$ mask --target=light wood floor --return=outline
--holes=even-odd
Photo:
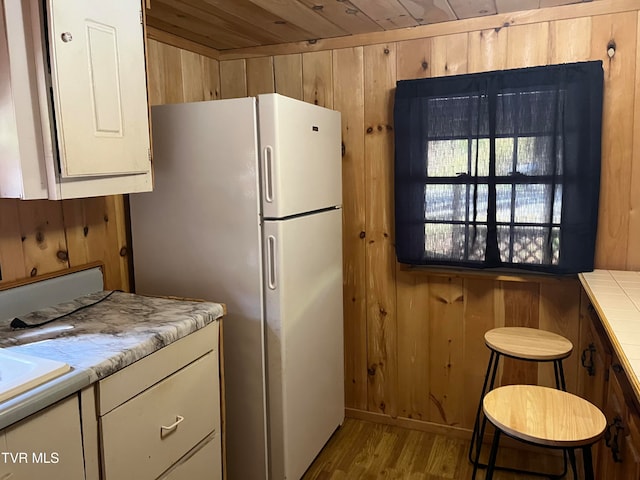
[[[429,480],[451,479],[458,480],[471,479],[472,467],[466,458],[470,442],[439,435],[347,418],[341,428],[335,433],[304,476],[302,480],[387,479]],[[557,472],[562,468],[557,456],[541,462],[539,456],[502,447],[497,461],[515,461],[529,469],[546,469],[545,463],[552,463],[550,469]],[[494,480],[539,480],[539,477],[500,471],[494,475]],[[480,480],[484,479],[484,471],[480,469],[476,478]],[[567,478],[572,478],[570,473]]]

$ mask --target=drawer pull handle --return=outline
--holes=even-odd
[[[161,434],[166,434],[171,432],[175,430],[180,423],[184,420],[184,417],[178,415],[177,417],[176,415],[176,421],[172,424],[168,426],[161,425]]]
[[[582,366],[586,369],[589,376],[595,376],[595,368],[593,359],[593,355],[596,350],[594,343],[590,343],[587,348],[584,349],[581,356],[581,360]]]
[[[617,415],[607,427],[605,431],[605,442],[606,446],[610,448],[613,460],[617,463],[622,463],[622,458],[620,454],[619,437],[620,433],[625,429],[622,419]],[[615,432],[612,435],[611,431],[615,428]]]

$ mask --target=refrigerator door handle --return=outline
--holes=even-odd
[[[269,289],[274,290],[277,288],[276,263],[276,237],[270,234],[267,238],[267,281]]]
[[[263,150],[264,184],[265,198],[266,202],[271,203],[273,202],[274,195],[273,174],[273,148],[270,146],[266,146]]]

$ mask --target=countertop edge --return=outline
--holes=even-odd
[[[10,426],[24,419],[29,416],[46,408],[67,397],[77,393],[93,383],[90,372],[83,370],[75,370],[67,373],[59,377],[10,399],[3,403],[0,409],[0,430]]]

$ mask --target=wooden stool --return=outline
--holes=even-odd
[[[597,442],[604,433],[606,426],[605,416],[596,406],[578,396],[556,389],[533,385],[508,385],[491,391],[483,398],[483,413],[496,428],[489,459],[485,480],[492,480],[500,437],[503,433],[518,440],[539,446],[569,450],[581,447],[583,454],[585,480],[594,480],[591,452],[591,445]],[[474,476],[478,467],[474,466]]]
[[[480,417],[482,409],[482,402],[487,392],[493,390],[500,358],[502,356],[525,361],[546,362],[553,362],[556,386],[560,390],[566,390],[566,386],[562,361],[570,355],[573,349],[573,344],[563,336],[543,330],[524,327],[499,327],[485,333],[485,342],[491,353],[477,409],[468,457],[470,461],[474,466],[474,473],[479,466],[483,468],[488,466],[479,462],[480,455],[486,424],[486,416],[480,424]],[[569,455],[572,465],[575,469],[573,451],[569,451]],[[564,472],[557,477],[563,477],[567,470],[566,456],[564,462]],[[519,471],[514,469],[505,468],[505,470]],[[473,455],[474,445],[476,449],[475,456]],[[538,472],[525,472],[533,475]]]

